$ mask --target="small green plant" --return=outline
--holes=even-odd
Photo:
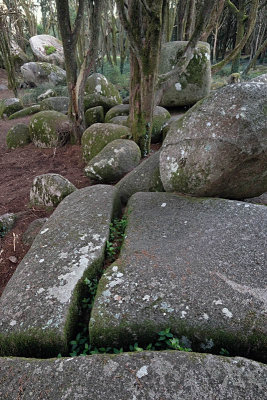
[[[230,355],[229,351],[223,348],[221,348],[219,355],[220,353],[220,355],[229,357]]]
[[[88,297],[82,299],[82,308],[84,309],[91,310],[93,305],[93,303],[97,288],[97,283],[98,285],[97,279],[95,278],[91,280],[85,278],[84,283],[87,287],[88,291]]]
[[[109,241],[107,241],[106,250],[106,256],[109,262],[113,262],[117,257],[119,253],[125,236],[124,234],[127,224],[127,220],[126,216],[124,216],[120,219],[114,219],[110,224],[110,232]]]
[[[46,55],[50,55],[56,52],[56,48],[53,46],[45,45],[44,47],[46,54]]]

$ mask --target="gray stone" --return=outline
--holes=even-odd
[[[12,213],[7,213],[0,216],[0,237],[4,237],[6,233],[8,233],[13,227],[15,223],[16,217],[16,215]]]
[[[110,121],[110,123],[117,124],[117,125],[121,125],[129,127],[128,120],[128,116],[117,116],[113,118]]]
[[[266,172],[267,158],[267,116],[266,112],[267,92],[267,84],[260,82],[247,82],[234,85],[229,85],[219,90],[197,104],[191,109],[178,121],[173,123],[164,142],[160,160],[160,169],[161,177],[165,190],[191,194],[197,196],[212,196],[241,199],[258,196],[267,190],[267,176]]]
[[[244,199],[244,201],[256,204],[260,204],[267,205],[267,192],[266,192],[261,195],[257,197]]]
[[[111,120],[112,119],[118,116],[128,116],[129,114],[129,105],[127,104],[120,104],[111,108],[106,114],[105,118],[105,122],[110,122]]]
[[[90,161],[94,157],[109,143],[116,139],[126,139],[131,137],[131,134],[129,128],[119,125],[108,123],[97,123],[92,125],[86,129],[82,136],[81,142],[82,146],[83,157],[85,161]]]
[[[23,107],[22,102],[17,98],[7,98],[9,99],[5,99],[1,100],[0,105],[0,116],[1,118],[4,116],[9,116],[14,113],[22,109]]]
[[[160,192],[164,191],[164,189],[160,179],[159,164],[160,151],[153,154],[148,158],[142,161],[142,163],[132,171],[129,173],[116,184],[116,188],[118,189],[121,201],[124,205],[127,203],[129,198],[135,193],[140,192],[154,192],[158,191]]]
[[[184,116],[185,112],[183,111],[182,110],[179,114],[173,115],[163,124],[162,129],[162,138],[164,142],[165,137],[166,137],[169,130],[173,122],[177,121]]]
[[[41,109],[40,105],[33,105],[29,107],[27,107],[10,115],[8,119],[10,120],[24,117],[30,115],[32,115],[40,111]]]
[[[70,138],[71,126],[69,120],[67,116],[59,112],[50,110],[52,111],[42,111],[36,114],[31,118],[29,126],[31,139],[36,146],[42,148],[47,148],[60,147],[67,143]]]
[[[158,106],[154,108],[152,127],[151,138],[151,142],[154,143],[158,143],[162,138],[162,128],[166,122],[170,119],[171,115],[170,114],[165,108]]]
[[[267,84],[267,74],[261,74],[263,75],[259,75],[259,76],[250,80],[253,82],[258,82]]]
[[[69,97],[57,96],[59,97],[50,97],[45,99],[40,102],[40,106],[42,111],[47,110],[52,110],[66,114],[68,113],[69,101]]]
[[[119,180],[126,174],[135,168],[139,164],[141,157],[141,152],[137,144],[131,140],[121,139],[117,139],[107,144],[89,163],[85,168],[85,175],[94,180],[106,183],[111,183]]]
[[[56,95],[55,91],[53,89],[49,89],[47,90],[43,93],[37,97],[38,102],[39,101],[43,101],[42,100],[52,97],[55,97]]]
[[[91,95],[95,96],[95,100],[99,99],[100,102],[101,98],[104,102],[107,101],[106,105],[110,108],[118,104],[122,104],[122,100],[118,90],[116,88],[112,83],[108,81],[106,77],[98,73],[95,73],[88,77],[85,87],[85,96]],[[100,103],[98,104],[94,103],[91,107],[86,108],[102,105],[106,111],[106,106]]]
[[[0,84],[0,91],[4,90],[8,90],[8,89],[7,85],[3,84]]]
[[[9,149],[13,149],[18,147],[22,147],[26,145],[31,142],[29,130],[29,127],[25,124],[18,124],[9,129],[6,138],[6,142],[7,146]]]
[[[10,50],[13,57],[13,59],[14,65],[16,70],[19,71],[21,66],[29,61],[29,57],[26,54],[21,48],[15,41],[11,39],[10,44]]]
[[[109,227],[112,217],[118,206],[116,190],[111,186],[98,185],[74,191],[61,202],[35,239],[31,248],[17,268],[7,285],[0,299],[0,354],[33,357],[48,357],[55,356],[59,353],[67,354],[68,343],[77,328],[78,305],[84,296],[84,278],[90,279],[96,276],[102,269],[106,244],[109,237]]]
[[[58,65],[62,67],[64,66],[64,55],[62,43],[56,38],[52,36],[43,34],[44,35],[37,35],[30,38],[29,42],[32,50],[35,56],[37,57],[38,61],[41,61],[49,63]]]
[[[194,56],[190,62],[185,72],[181,77],[177,75],[177,82],[164,93],[160,104],[165,107],[172,107],[190,105],[194,104],[201,99],[209,94],[211,83],[210,45],[205,42],[198,42]],[[188,42],[182,41],[174,41],[172,42],[164,43],[162,47],[159,65],[159,74],[165,74],[172,70],[176,64],[177,60],[177,54],[183,51]]]
[[[104,121],[104,110],[102,106],[95,106],[97,107],[93,107],[86,110],[85,115],[85,122],[86,128],[94,124],[95,123],[103,123]]]
[[[55,65],[50,64],[45,62],[30,62],[25,64],[21,67],[21,71],[24,80],[28,85],[33,86],[37,86],[46,83],[48,83],[54,86],[58,85],[62,85],[66,84],[66,72],[61,68]]]
[[[45,360],[25,360],[13,358],[0,358],[0,374],[1,378],[0,397],[7,400],[13,400],[18,398],[18,393],[23,393],[23,398],[30,400],[44,399],[49,400],[124,400],[128,399],[135,400],[237,400],[266,399],[266,389],[267,367],[259,363],[239,357],[234,358],[220,357],[206,354],[188,353],[173,351],[128,353],[116,355],[103,355]]]
[[[255,205],[234,201],[219,199],[204,199],[184,197],[168,193],[138,193],[132,196],[128,204],[128,223],[125,240],[120,257],[105,271],[100,281],[91,316],[89,329],[92,345],[103,346],[137,342],[141,345],[153,341],[156,332],[169,327],[177,337],[185,336],[191,342],[193,351],[210,350],[217,353],[222,348],[227,349],[231,355],[243,355],[267,362],[266,275],[266,245],[267,211],[265,206]]]
[[[69,180],[58,174],[52,173],[40,175],[34,178],[32,186],[30,192],[30,199],[31,203],[36,205],[51,206],[56,206],[67,196],[77,189]]]
[[[31,246],[35,238],[40,231],[41,229],[48,219],[49,218],[40,218],[35,220],[30,223],[27,229],[23,234],[22,236],[22,240],[23,244],[28,245],[26,246]]]

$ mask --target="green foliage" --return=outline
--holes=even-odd
[[[125,236],[124,234],[127,224],[127,220],[126,216],[124,216],[120,219],[114,219],[110,224],[110,232],[109,241],[107,241],[106,250],[106,257],[108,261],[109,262],[113,262],[117,257],[119,253]]]
[[[99,68],[97,72],[98,72],[104,75],[110,82],[114,84],[119,91],[123,99],[129,95],[129,77],[130,65],[128,61],[124,63],[124,71],[122,75],[119,68],[117,65],[112,66],[105,60],[103,63],[102,68]],[[119,62],[119,57],[118,60]]]
[[[219,354],[223,356],[230,356],[230,355],[229,351],[223,348],[222,347]]]
[[[45,45],[44,47],[46,54],[46,55],[50,55],[56,52],[56,48],[53,46]]]

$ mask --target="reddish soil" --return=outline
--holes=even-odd
[[[14,272],[17,266],[28,250],[29,248],[22,243],[22,235],[33,220],[48,216],[54,211],[39,207],[30,207],[29,202],[29,196],[30,190],[34,177],[38,175],[51,172],[60,174],[70,180],[78,189],[90,185],[90,180],[83,173],[84,164],[82,160],[80,148],[79,146],[68,145],[61,148],[53,149],[40,149],[31,144],[24,147],[12,150],[8,150],[6,144],[6,134],[11,127],[22,122],[27,124],[31,117],[26,117],[14,120],[0,120],[0,215],[11,212],[17,214],[17,219],[14,228],[3,238],[0,237],[0,297],[4,288]],[[0,98],[14,97],[13,92],[6,90],[0,90]],[[0,84],[7,84],[5,72],[0,69]],[[15,255],[17,262],[13,264],[8,258]]]
[[[13,120],[4,120],[0,119],[0,215],[7,213],[14,213],[18,216],[13,229],[3,238],[0,237],[0,297],[5,287],[18,265],[29,249],[29,247],[24,245],[22,241],[22,236],[28,227],[30,223],[36,219],[50,216],[53,210],[42,207],[31,207],[29,203],[29,196],[32,183],[35,176],[47,173],[57,173],[67,178],[78,188],[86,187],[90,185],[90,180],[84,176],[83,171],[85,165],[82,159],[80,146],[76,145],[67,145],[61,148],[53,149],[40,149],[31,144],[24,147],[12,150],[8,150],[6,144],[6,135],[9,129],[18,123],[28,123],[31,116]],[[0,90],[0,99],[5,98],[14,97],[13,93],[8,90]],[[5,71],[0,69],[0,84],[7,84]],[[151,152],[157,151],[160,147],[160,144],[151,145]],[[17,258],[16,263],[11,262],[9,258],[13,256]]]

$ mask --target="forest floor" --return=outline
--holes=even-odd
[[[3,238],[0,237],[0,297],[5,286],[29,248],[23,244],[22,239],[23,234],[33,220],[49,216],[54,211],[43,207],[32,207],[29,203],[29,196],[32,183],[35,176],[47,173],[57,173],[69,179],[78,189],[90,185],[90,179],[84,176],[83,171],[85,165],[82,158],[80,146],[76,145],[67,145],[61,148],[53,149],[40,149],[31,144],[21,148],[9,150],[6,145],[6,135],[9,129],[18,123],[28,123],[31,117],[25,117],[20,119],[10,120],[4,120],[0,119],[0,215],[7,213],[16,213],[17,219],[14,228]],[[14,97],[13,93],[8,90],[0,90],[0,99],[5,98]],[[5,71],[0,69],[0,84],[7,84]],[[9,258],[13,256],[17,258],[17,262],[11,262]]]

